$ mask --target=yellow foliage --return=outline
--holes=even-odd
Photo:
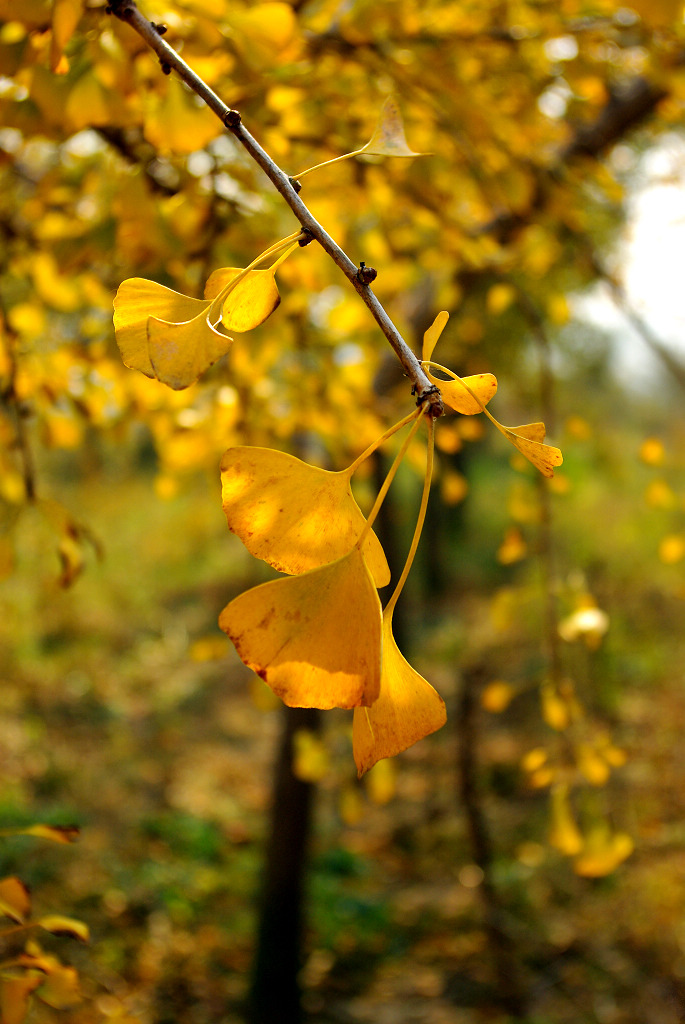
[[[441,727],[446,720],[445,704],[433,687],[410,666],[397,647],[392,632],[392,613],[383,615],[383,646],[382,669],[379,695],[369,706],[355,708],[353,726],[353,754],[360,777],[381,759],[394,756]]]
[[[501,713],[508,707],[516,693],[514,687],[509,683],[502,680],[494,680],[486,685],[481,695],[481,702],[483,707],[488,711],[492,713]]]

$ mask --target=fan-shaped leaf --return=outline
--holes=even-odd
[[[239,595],[220,613],[219,626],[232,640],[241,659],[260,676],[287,705],[296,707],[347,708],[371,704],[377,698],[380,684],[381,643],[381,611],[376,588],[360,551],[355,548],[336,562],[303,574],[271,581]]]
[[[493,374],[487,373],[468,376],[460,379],[444,380],[435,377],[431,372],[427,372],[428,379],[440,388],[445,404],[455,411],[465,415],[473,415],[482,412],[482,407],[488,403],[497,391],[497,381]]]
[[[394,756],[427,735],[442,727],[446,720],[445,703],[433,687],[410,666],[397,647],[392,631],[392,613],[383,616],[383,650],[380,692],[377,700],[369,707],[355,707],[353,723],[353,754],[360,777],[380,759]]]
[[[266,320],[280,303],[280,297],[275,280],[275,273],[273,269],[249,271],[227,295],[222,308],[222,321],[225,328],[238,333],[248,331],[258,326]],[[243,271],[236,268],[221,268],[211,274],[205,286],[205,298],[212,300]]]
[[[208,309],[209,302],[186,296],[155,282],[140,278],[126,279],[120,286],[114,300],[114,323],[116,340],[125,365],[138,370],[150,377],[156,377],[149,355],[147,326],[150,316],[169,322],[177,323],[189,321]]]
[[[283,572],[297,574],[334,561],[349,552],[360,536],[365,520],[352,494],[347,472],[332,472],[312,466],[290,455],[265,448],[239,446],[227,450],[221,461],[222,500],[229,527],[242,541],[251,553]],[[375,534],[371,530],[361,547],[367,564],[378,588],[389,583],[390,574],[383,550]]]
[[[422,360],[426,362],[430,360],[435,347],[449,319],[449,313],[445,311],[441,311],[436,317],[432,325],[423,335]]]
[[[424,155],[410,149],[406,140],[402,116],[398,105],[394,97],[390,96],[386,100],[381,112],[378,123],[370,140],[358,152],[373,155],[401,157],[414,157]]]
[[[149,359],[155,375],[159,380],[175,390],[181,390],[193,384],[204,371],[228,351],[233,339],[214,328],[208,321],[209,304],[203,302],[203,309],[190,321],[179,323],[171,322],[152,316],[148,318],[147,327]]]
[[[544,424],[535,423],[516,428],[503,428],[504,434],[527,459],[546,477],[552,477],[554,468],[560,466],[563,462],[563,455],[558,448],[544,444],[540,441],[530,439],[526,434],[533,428],[532,433],[542,427],[542,437],[544,437]],[[527,433],[520,433],[522,429]]]
[[[12,876],[0,880],[0,913],[19,924],[24,923],[30,914],[31,904],[29,892],[26,886],[19,878]]]

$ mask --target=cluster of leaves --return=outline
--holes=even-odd
[[[23,1024],[30,1010],[33,996],[53,1009],[67,1009],[81,1002],[78,973],[74,968],[62,964],[56,956],[44,950],[34,938],[27,938],[23,949],[10,951],[24,936],[36,930],[55,935],[74,937],[84,942],[89,942],[89,929],[82,921],[57,914],[52,914],[31,918],[32,900],[27,886],[16,875],[0,879],[0,914],[13,924],[0,930],[0,940],[3,946],[2,961],[0,965],[0,1014],[4,1024]],[[22,829],[4,830],[3,835],[28,835],[61,843],[72,843],[78,835],[78,828],[38,824]]]

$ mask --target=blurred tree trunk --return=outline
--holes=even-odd
[[[275,768],[269,838],[267,847],[254,963],[248,1010],[249,1024],[299,1024],[302,1018],[300,989],[298,976],[302,963],[302,944],[305,865],[312,818],[314,786],[295,777],[292,770],[294,734],[301,729],[319,732],[320,718],[317,710],[284,707],[282,732]]]
[[[478,784],[478,767],[477,752],[482,745],[478,725],[478,696],[488,673],[484,666],[478,665],[470,669],[465,669],[457,712],[458,750],[461,801],[465,812],[474,862],[482,871],[482,881],[478,888],[482,902],[486,929],[498,990],[498,1000],[502,1008],[513,1020],[522,1021],[527,1019],[527,998],[521,971],[520,959],[504,922],[505,906],[493,880],[494,849],[483,807],[482,798]]]

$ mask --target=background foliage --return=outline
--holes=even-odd
[[[653,389],[615,378],[609,332],[576,320],[575,295],[602,280],[626,310],[620,278],[628,193],[651,146],[674,146],[683,120],[683,23],[678,3],[488,2],[148,2],[144,10],[290,174],[365,143],[388,93],[399,100],[416,160],[358,159],[323,169],[302,182],[305,201],[347,253],[379,270],[374,289],[414,348],[440,308],[452,313],[437,356],[461,373],[493,371],[501,382],[494,415],[512,424],[541,416],[566,459],[547,490],[477,418],[449,417],[438,423],[439,466],[430,525],[406,600],[404,633],[415,663],[448,701],[448,727],[356,784],[351,767],[348,716],[327,715],[324,738],[299,734],[294,771],[319,785],[309,896],[305,1007],[318,1020],[456,1023],[517,1017],[529,1021],[676,1022],[684,1005],[681,750],[684,450],[678,354],[642,331],[664,369]],[[282,306],[195,385],[177,393],[124,367],[114,343],[111,298],[122,279],[142,275],[194,296],[216,266],[241,266],[298,225],[213,116],[98,2],[0,0],[0,387],[0,430],[3,818],[8,827],[39,820],[80,822],[84,835],[78,847],[41,847],[21,836],[6,840],[2,867],[31,883],[40,914],[56,909],[89,922],[93,948],[54,946],[79,969],[86,1002],[61,1012],[62,1020],[239,1020],[254,943],[254,909],[278,713],[215,628],[217,610],[244,587],[265,578],[226,529],[219,502],[218,462],[231,443],[270,445],[339,469],[411,406],[407,388],[366,309],[315,244],[299,251],[279,271]],[[408,466],[398,482],[384,540],[403,557],[420,483]],[[374,493],[370,476],[358,490],[361,504]]]

